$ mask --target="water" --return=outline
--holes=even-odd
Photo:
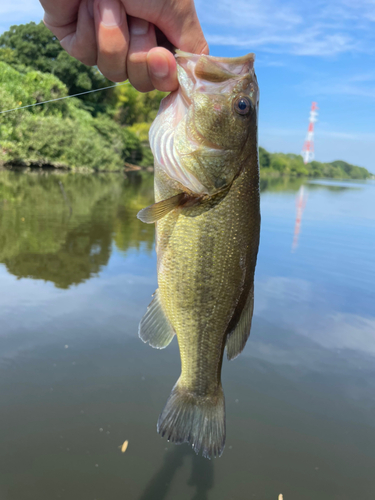
[[[156,433],[156,420],[180,371],[177,341],[161,352],[143,344],[137,337],[137,326],[157,285],[153,226],[142,224],[134,215],[152,201],[152,178],[114,175],[43,174],[0,172],[0,500],[241,500],[246,499],[275,500],[281,492],[286,500],[368,500],[375,498],[375,308],[375,183],[317,181],[312,184],[285,180],[262,183],[262,231],[255,287],[255,313],[251,336],[243,354],[233,362],[223,362],[223,380],[227,411],[227,442],[223,457],[210,461],[197,457],[187,445],[173,446]],[[123,441],[130,441],[126,453],[120,453]]]

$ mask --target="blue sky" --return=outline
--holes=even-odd
[[[282,1],[278,0],[196,0],[197,11],[212,54],[219,56],[234,56],[251,52],[256,54],[256,69],[261,90],[259,143],[267,150],[300,153],[307,129],[309,109],[313,100],[318,102],[319,114],[316,126],[315,145],[316,159],[322,161],[341,159],[366,167],[375,173],[375,160],[373,151],[375,144],[375,0]],[[0,3],[0,33],[12,25],[41,20],[42,10],[37,0],[15,0]]]

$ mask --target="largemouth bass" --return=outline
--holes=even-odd
[[[156,222],[156,240],[158,287],[139,328],[139,338],[156,348],[165,348],[177,334],[181,360],[181,374],[159,418],[157,428],[159,433],[176,443],[189,442],[195,451],[208,458],[222,455],[225,443],[225,406],[221,378],[222,359],[226,346],[228,359],[234,359],[243,349],[250,334],[254,296],[254,277],[259,241],[260,224],[258,148],[257,143],[258,87],[253,67],[254,54],[236,58],[221,58],[176,51],[179,89],[166,97],[150,130],[150,142],[155,161],[155,204],[140,211],[138,217],[146,223]]]

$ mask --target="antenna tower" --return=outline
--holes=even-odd
[[[317,120],[317,115],[318,115],[317,111],[318,107],[316,102],[312,102],[310,113],[308,130],[307,134],[302,151],[302,156],[305,164],[311,162],[314,158],[314,125]]]

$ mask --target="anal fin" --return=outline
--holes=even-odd
[[[188,195],[185,193],[179,193],[179,194],[165,200],[158,202],[143,209],[138,212],[137,216],[142,222],[149,223],[153,223],[159,220],[166,215],[175,208],[176,208],[182,204],[188,199]]]
[[[228,333],[226,342],[227,356],[228,360],[231,360],[235,358],[241,353],[245,346],[250,334],[254,305],[254,283],[248,293],[245,305],[237,322],[234,328]]]
[[[152,301],[148,307],[146,312],[139,325],[139,331],[138,329],[139,336],[143,342],[148,343],[155,348],[161,349],[167,347],[172,340],[175,334],[175,332],[164,312],[160,300],[158,288],[155,293]]]

